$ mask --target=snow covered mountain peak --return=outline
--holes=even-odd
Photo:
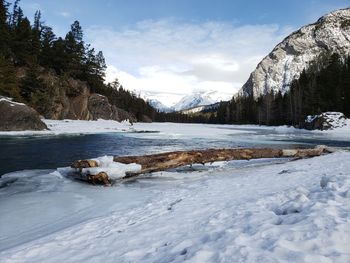
[[[337,53],[341,55],[346,55],[350,53],[350,7],[332,12],[320,18],[316,23],[305,26],[296,31],[287,37],[273,49],[271,53],[262,60],[251,74],[248,80],[243,86],[236,96],[245,96],[252,95],[256,98],[271,91],[284,93],[289,90],[290,84],[294,79],[299,77],[300,73],[323,52],[328,51]]]
[[[169,107],[168,107],[158,100],[156,99],[147,99],[147,101],[152,107],[156,109],[160,112],[170,112],[173,110]]]
[[[145,92],[142,97],[154,108],[161,112],[170,112],[181,111],[190,109],[201,106],[205,106],[213,104],[222,101],[230,100],[232,95],[210,90],[211,91],[195,90],[193,92],[181,98],[177,103],[170,107],[166,106],[159,100],[153,96],[149,96]]]
[[[179,111],[192,108],[199,106],[208,105],[213,104],[219,101],[223,100],[218,92],[214,91],[203,91],[197,90],[192,93],[183,97],[181,100],[172,107],[174,111]]]

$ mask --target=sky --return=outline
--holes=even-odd
[[[350,0],[296,0],[292,1],[272,0],[219,0],[213,1],[201,0],[61,0],[22,0],[20,4],[28,18],[32,18],[36,10],[41,10],[44,22],[53,28],[57,36],[64,36],[74,21],[78,20],[83,28],[85,42],[89,43],[97,50],[103,50],[107,64],[106,81],[112,81],[117,77],[124,87],[148,98],[157,99],[169,107],[184,96],[196,92],[217,91],[217,99],[229,99],[245,82],[260,60],[265,56],[285,37],[302,26],[314,22],[323,15],[336,9],[350,7]]]

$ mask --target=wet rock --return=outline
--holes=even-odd
[[[111,184],[110,181],[109,177],[106,172],[101,172],[95,175],[88,175],[88,182],[89,182],[95,185],[97,184],[99,185],[103,185],[107,186]]]
[[[98,167],[98,164],[96,160],[78,160],[74,162],[71,166],[71,168],[78,168],[80,169],[85,168]]]

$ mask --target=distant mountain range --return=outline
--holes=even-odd
[[[162,112],[166,113],[171,112],[173,111],[171,107],[168,107],[158,100],[156,99],[147,99],[146,97],[146,101],[154,108],[160,112]]]
[[[201,111],[205,108],[201,106],[206,106],[215,104],[221,101],[225,101],[230,99],[230,97],[225,96],[216,91],[195,91],[192,93],[184,96],[181,100],[171,107],[166,106],[157,99],[147,99],[148,103],[159,111],[162,112],[178,112],[189,113],[195,111]]]

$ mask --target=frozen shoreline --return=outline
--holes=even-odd
[[[30,170],[11,173],[0,177],[0,262],[116,262],[177,262],[189,261],[194,262],[254,262],[258,261],[271,262],[350,262],[349,244],[350,240],[350,152],[339,151],[332,154],[291,162],[273,159],[224,162],[204,166],[198,165],[153,174],[111,187],[98,187],[71,180],[52,170]],[[275,141],[279,144],[291,144],[295,139],[306,138],[313,141],[340,138],[346,142],[350,140],[348,127],[326,132],[298,130],[293,128],[246,125],[216,125],[161,123],[137,123],[133,125],[100,120],[95,122],[77,121],[47,121],[54,131],[51,135],[88,133],[125,132],[122,137],[147,139],[152,142],[164,139],[180,139],[194,147],[203,142],[211,142],[210,146],[225,145],[232,141],[248,140],[261,145]],[[134,145],[137,154],[142,154],[145,150],[143,145]],[[138,133],[134,131],[156,131],[156,133]],[[120,167],[107,167],[111,169],[117,169],[120,173]]]
[[[68,135],[75,135],[94,134],[109,133],[124,132],[128,133],[149,131],[153,131],[168,134],[176,135],[195,136],[214,137],[224,135],[242,133],[247,133],[247,130],[270,130],[280,134],[287,133],[307,133],[317,135],[324,135],[335,138],[350,138],[350,120],[347,120],[347,125],[341,128],[337,128],[333,130],[323,131],[309,131],[287,126],[265,126],[253,125],[207,124],[161,123],[137,123],[131,124],[127,121],[119,122],[100,119],[96,121],[68,120],[51,120],[43,119],[43,120],[50,130],[46,131],[16,131],[6,132],[0,131],[0,136],[11,136],[15,137],[30,136],[45,136]]]
[[[106,188],[83,185],[58,176],[53,177],[43,171],[29,173],[22,179],[23,171],[6,176],[20,180],[0,190],[2,200],[0,208],[3,213],[0,224],[2,233],[0,251],[1,262],[116,262],[170,262],[182,262],[186,260],[193,262],[255,262],[259,261],[270,262],[350,262],[350,204],[350,153],[340,151],[329,155],[291,162],[275,162],[271,160],[223,162],[206,167],[198,166],[192,170],[172,171],[153,174],[154,179],[142,178],[133,184]],[[12,243],[11,249],[4,246]]]
[[[111,120],[104,120],[100,119],[96,121],[69,120],[54,120],[42,119],[47,126],[50,130],[38,131],[0,131],[0,136],[52,136],[56,135],[93,134],[103,133],[120,132],[131,131],[132,127],[129,121],[118,122]]]

